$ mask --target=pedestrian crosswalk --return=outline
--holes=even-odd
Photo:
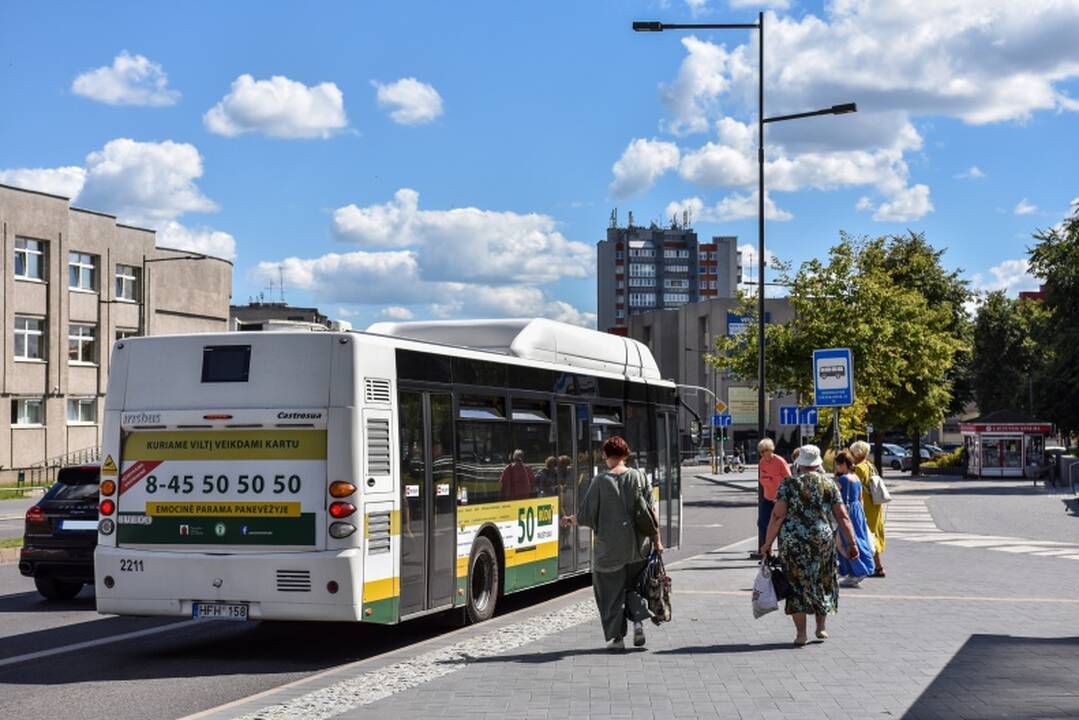
[[[893,495],[893,501],[886,506],[886,538],[916,542],[924,542],[956,547],[984,549],[1008,553],[1079,560],[1079,544],[1056,541],[1034,540],[1009,536],[944,531],[938,527],[926,503],[927,496],[911,495]]]

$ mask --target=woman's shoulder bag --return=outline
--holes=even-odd
[[[645,488],[648,484],[640,470],[633,469],[629,471],[635,475],[632,479],[635,490],[632,506],[632,517],[639,536],[651,539],[657,537],[659,530],[658,520],[653,512],[650,499],[645,497]]]
[[[871,473],[869,483],[871,499],[875,505],[882,505],[891,502],[892,497],[879,473],[877,472],[876,468],[871,465],[869,465]]]

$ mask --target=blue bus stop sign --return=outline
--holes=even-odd
[[[833,348],[813,350],[813,361],[815,400],[816,406],[835,407],[853,405],[854,395],[852,354],[849,348]]]

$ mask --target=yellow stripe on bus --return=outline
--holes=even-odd
[[[124,439],[122,457],[124,464],[135,461],[218,460],[325,460],[327,456],[326,430],[291,428],[225,431],[211,431],[197,430],[132,432]]]
[[[398,579],[394,577],[365,582],[363,586],[363,602],[373,602],[398,596],[397,587],[397,583]]]
[[[507,567],[513,567],[541,560],[551,559],[558,556],[558,540],[528,547],[507,549],[505,561]]]
[[[247,517],[301,517],[301,502],[264,502],[260,501],[248,502],[155,502],[151,501],[146,503],[146,515],[168,517],[193,517],[216,516]]]
[[[545,525],[547,521],[553,522],[557,516],[559,500],[557,496],[550,496],[523,500],[509,501],[499,501],[477,505],[460,505],[457,509],[457,526],[477,526],[484,523],[515,522],[519,519],[519,511],[532,508],[536,517],[541,514],[537,511],[544,506],[549,506],[550,515],[543,519]]]

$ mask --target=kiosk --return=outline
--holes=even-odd
[[[1027,477],[1030,473],[1028,466],[1037,474],[1045,463],[1045,437],[1053,432],[1052,423],[1040,422],[1016,411],[1000,410],[974,419],[960,425],[966,451],[966,472],[969,477]]]

